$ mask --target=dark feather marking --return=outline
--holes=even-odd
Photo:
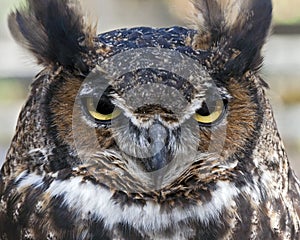
[[[244,67],[240,69],[252,69],[256,71],[260,69],[262,65],[263,59],[261,55],[261,50],[269,33],[269,29],[271,24],[272,16],[272,5],[271,1],[267,0],[257,0],[252,2],[251,12],[253,12],[253,16],[243,25],[238,28],[233,34],[233,39],[230,45],[235,48],[239,49],[242,53],[233,61],[228,63],[228,68],[234,68],[235,65],[235,72],[240,64],[236,64],[239,62],[243,63]]]
[[[0,214],[0,223],[1,221],[0,228],[0,237],[1,237],[5,236],[8,240],[19,239],[20,239],[21,230],[21,226],[17,223],[19,222],[14,221],[13,217],[14,209],[15,204],[17,203],[20,197],[20,194],[15,194],[15,195],[10,198],[11,199],[6,199],[7,203],[6,214]]]
[[[238,208],[237,210],[240,218],[239,218],[234,230],[233,229],[234,232],[232,238],[237,240],[246,238],[244,237],[247,236],[251,236],[251,230],[253,211],[253,207],[252,209],[249,205],[249,200],[244,197],[244,196],[241,195],[237,198]]]
[[[88,43],[83,41],[91,39],[92,31],[89,32],[92,28],[84,24],[83,17],[75,7],[71,7],[71,4],[69,0],[43,0],[39,1],[35,0],[27,0],[27,6],[22,9],[10,14],[9,19],[9,27],[14,38],[26,48],[34,54],[40,64],[46,65],[61,65],[68,69],[76,69],[86,73],[88,69],[82,58],[82,54],[87,54],[92,43]],[[84,42],[83,46],[80,42]]]
[[[226,63],[224,75],[234,73],[238,75],[242,74],[249,70],[258,71],[262,64],[263,59],[261,55],[261,50],[269,33],[272,17],[272,2],[269,0],[252,0],[249,5],[241,3],[242,7],[236,20],[229,25],[224,24],[230,16],[225,15],[226,9],[221,8],[220,1],[214,0],[209,1],[205,0],[194,0],[193,2],[197,11],[203,15],[204,21],[204,26],[198,29],[199,36],[196,40],[195,46],[197,46],[197,41],[202,42],[203,33],[209,34],[210,36],[208,45],[212,47],[218,46],[218,48],[225,49],[229,54],[230,49],[236,49],[240,51],[239,55],[231,59]]]
[[[124,240],[133,240],[131,239],[139,240],[146,239],[138,233],[134,228],[134,226],[131,226],[125,223],[120,223],[122,224],[119,224],[118,228],[120,232],[121,234],[122,232],[122,236]]]
[[[64,196],[59,196],[51,199],[51,204],[50,202],[51,210],[50,214],[53,220],[53,224],[58,228],[56,229],[63,229],[67,232],[70,231],[75,228],[75,224],[74,220],[72,216],[74,216],[70,211],[67,206],[66,206],[63,204],[64,200]]]
[[[99,240],[97,239],[105,240],[109,240],[112,238],[110,237],[109,236],[109,231],[104,228],[104,224],[103,221],[93,221],[90,226],[89,229],[92,236],[91,239],[94,240]]]

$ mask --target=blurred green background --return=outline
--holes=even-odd
[[[274,32],[264,50],[265,54],[265,63],[262,74],[264,78],[271,86],[269,93],[274,109],[279,128],[293,166],[300,177],[300,61],[300,0],[294,0],[285,1],[279,0],[274,0]],[[0,166],[13,135],[18,113],[26,98],[31,80],[41,68],[35,65],[34,59],[25,51],[20,48],[12,39],[7,28],[7,14],[23,0],[0,0],[0,49],[1,53],[0,62]],[[163,26],[184,25],[185,16],[189,11],[189,6],[185,0],[82,0],[83,7],[92,20],[98,21],[98,33],[122,27],[142,26]]]

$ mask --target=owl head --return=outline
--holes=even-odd
[[[264,190],[267,181],[273,182],[273,177],[258,185],[256,176],[265,171],[273,172],[280,167],[278,163],[283,156],[275,152],[273,141],[279,140],[272,113],[264,92],[268,85],[259,76],[262,59],[261,50],[269,33],[272,10],[271,0],[210,0],[191,0],[194,10],[191,16],[194,20],[194,29],[180,27],[160,28],[143,27],[117,30],[96,35],[94,26],[89,24],[79,11],[77,2],[66,0],[27,0],[26,5],[10,15],[9,26],[14,38],[33,54],[43,69],[34,80],[29,98],[20,116],[16,135],[3,170],[4,176],[13,171],[23,177],[32,174],[47,176],[63,182],[78,180],[93,187],[92,195],[103,190],[109,200],[121,206],[155,204],[170,210],[176,205],[183,207],[211,205],[203,212],[202,217],[217,215],[223,205],[241,192],[255,192],[257,199]],[[55,185],[50,193],[56,196],[62,195],[69,200],[70,205],[77,198],[83,198],[84,187],[69,194],[67,185]]]

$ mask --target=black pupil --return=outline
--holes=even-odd
[[[208,116],[212,113],[211,112],[208,107],[206,103],[207,102],[203,102],[201,108],[196,111],[196,113],[202,116]]]
[[[107,115],[112,114],[115,108],[114,103],[113,105],[109,98],[109,97],[105,95],[102,95],[98,103],[96,102],[94,102],[94,104],[96,107],[97,112],[102,113],[100,114]]]

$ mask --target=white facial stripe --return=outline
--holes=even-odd
[[[89,182],[82,182],[82,177],[77,177],[67,180],[54,180],[46,192],[50,194],[52,197],[63,196],[64,200],[63,204],[69,207],[71,211],[74,210],[75,214],[86,219],[92,212],[92,216],[100,220],[104,220],[105,227],[111,229],[116,224],[124,222],[134,226],[139,229],[149,231],[154,231],[165,228],[172,224],[176,225],[180,222],[188,221],[190,218],[198,220],[205,224],[214,219],[218,219],[223,208],[230,208],[234,199],[240,192],[232,183],[224,182],[218,182],[217,189],[213,192],[211,201],[205,204],[197,206],[191,206],[190,208],[183,210],[179,208],[174,209],[170,212],[161,212],[160,205],[152,202],[147,202],[145,206],[140,206],[134,205],[122,207],[112,199],[113,194],[109,191],[99,186]],[[30,174],[23,179],[18,186],[19,189],[25,187],[32,186],[36,188],[42,184],[43,177],[34,174]]]
[[[28,171],[24,171],[20,173],[15,179],[15,183],[19,182],[19,181],[25,177],[28,173]]]
[[[20,189],[26,187],[32,186],[34,187],[38,187],[42,185],[43,183],[43,176],[38,175],[34,174],[30,174],[26,176],[26,172],[28,171],[24,171],[17,177],[15,182],[21,180],[19,184],[18,183],[18,188]]]

